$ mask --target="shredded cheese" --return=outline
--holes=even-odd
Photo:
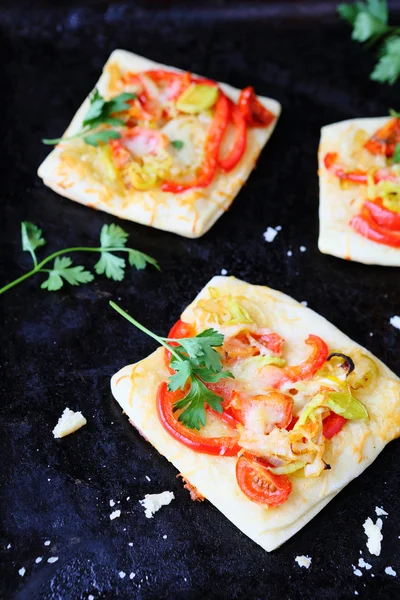
[[[140,504],[144,507],[145,511],[145,516],[148,518],[152,518],[154,513],[156,512],[163,506],[170,504],[175,497],[173,492],[165,491],[159,494],[146,494],[144,499],[140,500]]]

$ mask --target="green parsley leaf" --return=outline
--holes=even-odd
[[[157,270],[161,270],[156,260],[146,254],[136,250],[130,249],[128,253],[128,258],[130,266],[135,266],[137,270],[141,270],[145,268],[147,263],[153,265]]]
[[[348,21],[353,26],[356,18],[363,7],[363,3],[357,2],[353,4],[343,3],[338,5],[337,9],[339,16],[343,19]]]
[[[53,268],[50,272],[47,280],[41,284],[41,288],[53,291],[60,289],[63,285],[63,279],[68,283],[74,286],[77,286],[81,284],[90,282],[94,279],[93,275],[89,271],[85,271],[83,266],[71,267],[73,261],[68,257],[56,257],[55,259]]]
[[[193,378],[191,382],[191,386],[187,395],[182,399],[174,404],[174,411],[184,409],[177,419],[190,429],[195,429],[200,430],[201,426],[205,426],[206,422],[205,403],[218,412],[222,413],[222,404],[223,399],[207,388],[202,381],[197,378]]]
[[[168,389],[171,391],[175,391],[179,389],[184,390],[187,380],[193,375],[192,365],[190,361],[186,360],[180,361],[175,359],[171,361],[170,366],[175,370],[175,374],[171,375],[168,381]]]
[[[387,83],[392,85],[396,82],[400,75],[400,37],[390,37],[385,43],[382,50],[380,59],[371,75],[371,79],[383,83]]]
[[[181,150],[183,148],[184,144],[184,142],[180,140],[174,140],[170,142],[173,147],[178,150]]]
[[[106,249],[121,247],[125,247],[128,237],[128,233],[119,226],[114,224],[108,225],[103,225],[100,235],[100,243],[102,248],[108,248]]]
[[[107,142],[111,139],[117,139],[121,138],[121,134],[115,130],[109,129],[100,130],[92,134],[85,136],[84,141],[88,144],[94,146],[98,146],[99,142]]]
[[[45,240],[42,236],[42,230],[32,223],[24,220],[21,224],[21,229],[22,247],[23,251],[28,251],[31,255],[34,262],[36,265],[36,259],[35,250],[40,247],[46,244]]]
[[[374,36],[378,36],[383,33],[386,29],[386,23],[383,22],[371,13],[365,11],[361,11],[357,16],[354,23],[354,27],[352,35],[352,39],[359,42],[365,42]]]
[[[395,117],[400,119],[400,113],[395,110],[391,108],[390,107],[389,112],[390,116]]]
[[[213,329],[209,329],[204,331],[192,338],[181,338],[178,343],[187,353],[190,359],[195,360],[198,366],[203,366],[216,372],[220,371],[222,367],[221,358],[217,351],[212,347],[220,347],[223,343],[224,336]]]
[[[400,163],[400,144],[399,142],[396,146],[393,156],[393,163]]]
[[[83,121],[83,126],[90,125],[93,120],[98,119],[101,115],[103,111],[105,103],[104,99],[99,92],[97,88],[95,88],[91,97],[90,98],[90,105],[88,110]]]
[[[102,252],[101,256],[98,262],[94,266],[96,273],[100,275],[105,274],[107,278],[112,279],[116,281],[121,281],[124,279],[125,271],[125,260],[109,252]]]

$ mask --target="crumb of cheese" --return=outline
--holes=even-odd
[[[277,228],[275,229],[269,226],[263,234],[265,242],[272,242],[278,234],[278,232],[281,230]]]
[[[358,562],[358,566],[361,568],[365,568],[366,570],[370,570],[372,567],[372,565],[366,562],[365,561],[363,558],[360,558]]]
[[[367,537],[367,547],[370,553],[374,555],[379,556],[381,551],[381,542],[383,538],[381,531],[382,527],[382,521],[379,517],[375,525],[371,519],[372,518],[368,518],[363,525],[364,530]]]
[[[378,517],[383,516],[388,516],[388,513],[381,507],[375,507],[375,510],[376,514]]]
[[[146,494],[144,499],[140,500],[140,504],[145,508],[145,516],[148,518],[152,518],[154,513],[158,511],[161,507],[169,504],[175,497],[173,492],[165,491],[159,494]]]
[[[385,568],[385,573],[392,576],[397,576],[397,574],[395,570],[390,566],[389,566]]]
[[[25,574],[26,570],[23,566],[22,568],[20,568],[18,572],[21,577],[23,577]]]
[[[303,567],[307,569],[310,567],[312,561],[311,557],[303,555],[301,556],[296,556],[295,558],[295,562],[301,567]]]
[[[119,518],[121,514],[121,510],[114,510],[109,516],[110,520],[114,520],[115,518]]]
[[[53,430],[53,436],[56,438],[62,438],[76,431],[86,424],[87,420],[83,416],[81,412],[75,412],[70,409],[66,407],[56,426]]]
[[[394,327],[400,329],[400,316],[394,316],[390,318],[390,324]]]

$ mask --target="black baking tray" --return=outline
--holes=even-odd
[[[32,220],[43,229],[50,251],[70,246],[96,243],[101,226],[118,220],[64,199],[43,186],[35,171],[48,151],[39,138],[59,135],[95,82],[110,52],[118,47],[241,87],[252,84],[258,92],[282,102],[283,115],[253,174],[229,210],[205,236],[195,241],[123,221],[133,246],[159,259],[162,270],[130,271],[120,284],[99,277],[90,285],[49,293],[41,290],[39,275],[0,297],[3,318],[1,353],[1,558],[0,597],[22,600],[108,598],[137,599],[289,599],[394,598],[400,596],[398,441],[391,443],[371,466],[292,539],[269,555],[232,525],[210,503],[193,503],[174,470],[129,424],[110,394],[109,377],[124,365],[141,359],[155,349],[153,341],[132,328],[107,306],[112,298],[152,329],[164,335],[204,284],[223,269],[251,283],[269,285],[307,303],[400,374],[399,350],[400,332],[389,324],[390,317],[400,313],[399,270],[358,264],[322,255],[317,249],[318,215],[317,149],[321,125],[351,117],[385,115],[390,107],[399,109],[399,86],[378,85],[368,80],[375,56],[350,40],[350,29],[335,16],[335,2],[162,3],[3,3],[0,13],[2,71],[1,282],[9,281],[30,267],[30,257],[20,249],[20,220]],[[390,515],[384,520],[382,554],[378,557],[368,556],[362,524],[368,516],[375,517],[375,506],[382,506]],[[75,435],[56,441],[50,433],[65,406],[83,411],[89,423]],[[177,500],[148,520],[138,502],[145,494],[173,490]],[[373,567],[358,578],[352,570],[362,554]],[[268,226],[283,227],[272,244],[264,242],[263,233]],[[293,558],[305,554],[313,557],[310,570],[298,568]],[[388,564],[399,573],[399,578],[384,574]],[[392,3],[392,15],[399,21],[399,3]],[[121,517],[110,522],[109,514],[120,507]],[[94,260],[82,255],[84,263],[93,267]]]

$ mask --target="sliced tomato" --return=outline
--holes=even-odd
[[[400,231],[395,231],[391,229],[378,225],[371,215],[368,209],[364,207],[361,211],[361,213],[353,217],[350,222],[350,226],[358,233],[364,237],[377,243],[400,249]]]
[[[373,201],[366,201],[363,206],[368,210],[372,217],[375,222],[379,225],[388,229],[400,231],[400,213],[396,212],[390,210],[385,207],[381,198],[378,198],[372,202]]]
[[[327,170],[340,179],[350,181],[361,184],[366,184],[368,180],[368,173],[364,170],[359,169],[349,170],[337,162],[338,158],[338,153],[327,153],[324,158],[324,164]],[[373,176],[375,184],[381,181],[395,181],[398,179],[397,175],[387,168],[383,168],[375,171]]]
[[[374,133],[365,145],[365,148],[371,153],[375,155],[381,154],[390,157],[394,154],[397,144],[400,143],[400,118],[395,117],[389,120],[384,126]]]
[[[293,400],[291,396],[275,391],[271,391],[262,395],[250,396],[246,396],[233,392],[229,403],[225,410],[228,412],[247,429],[252,430],[255,425],[262,427],[264,433],[269,433],[274,427],[283,428],[287,428],[292,419]]]
[[[315,374],[324,364],[329,354],[328,345],[319,337],[311,333],[305,341],[306,344],[312,347],[312,351],[308,358],[298,365],[285,367],[282,369],[283,379],[289,381],[294,382],[306,379],[311,379]]]
[[[195,430],[189,429],[179,422],[174,413],[173,409],[173,405],[184,396],[184,392],[179,391],[175,392],[168,391],[167,382],[162,382],[159,387],[157,394],[157,410],[160,421],[165,430],[175,439],[186,446],[197,452],[211,455],[230,456],[236,456],[240,449],[238,445],[238,435],[233,432],[233,436],[211,437],[206,437],[201,435]]]
[[[225,172],[231,171],[240,161],[246,149],[247,139],[247,126],[246,121],[242,113],[236,105],[232,102],[230,103],[231,109],[231,120],[235,128],[235,136],[233,140],[231,148],[226,156],[218,160],[219,167]]]
[[[265,107],[263,105],[258,99],[253,88],[249,86],[242,90],[239,97],[238,106],[245,120],[249,126],[256,127],[267,127],[274,121],[275,115]]]
[[[323,434],[326,439],[330,439],[340,432],[347,420],[343,417],[332,412],[324,419],[323,424]]]
[[[236,478],[241,491],[252,501],[262,505],[277,506],[282,504],[286,501],[290,494],[292,489],[292,485],[289,479],[286,475],[274,475],[269,469],[269,464],[261,459],[248,454],[243,454],[239,459],[236,465]]]
[[[197,334],[194,326],[179,319],[173,326],[168,334],[168,338],[176,339],[188,337],[193,337]],[[171,374],[175,373],[170,367],[171,354],[169,350],[165,349],[164,359],[166,366]],[[170,342],[170,346],[176,346],[179,344],[176,342]]]

